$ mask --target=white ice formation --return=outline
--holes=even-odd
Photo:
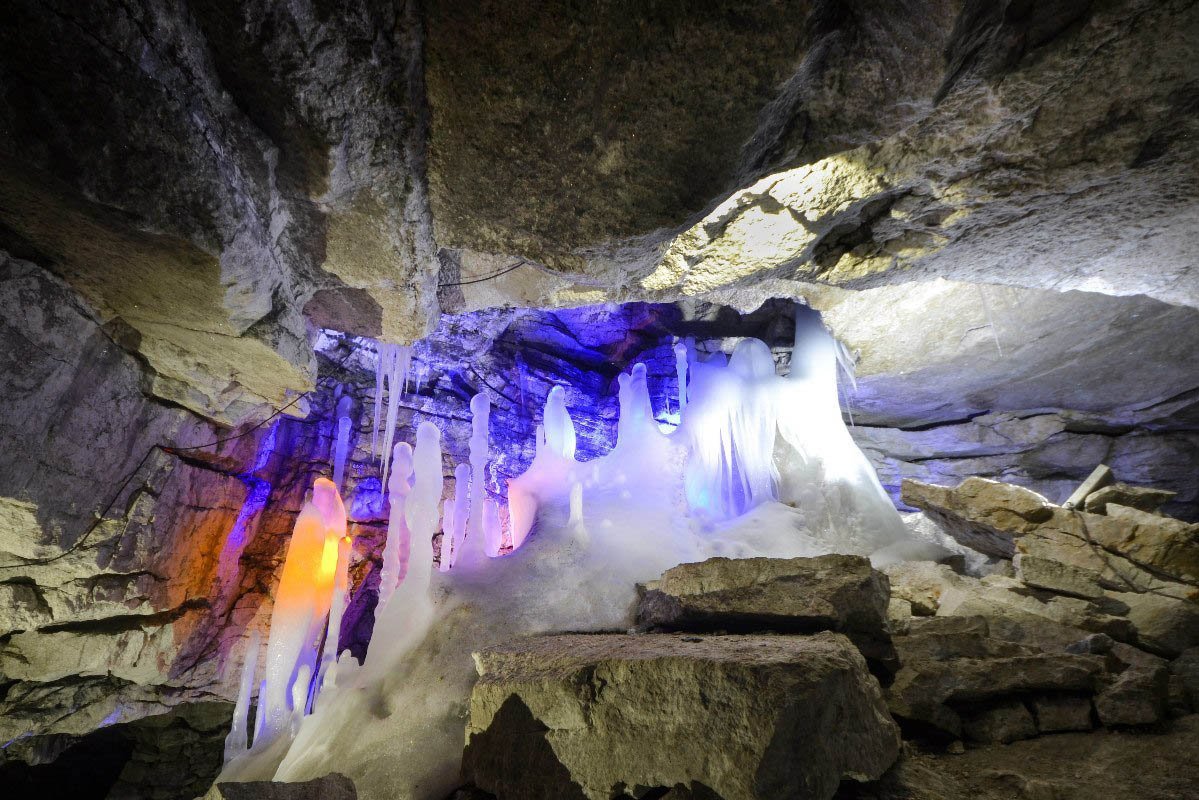
[[[377,609],[375,628],[365,664],[339,660],[311,715],[297,718],[298,731],[269,753],[254,747],[228,764],[221,779],[305,780],[335,771],[351,776],[361,797],[441,800],[455,788],[463,741],[464,709],[475,675],[471,652],[516,636],[562,630],[610,630],[631,625],[632,587],[679,563],[715,555],[788,557],[837,552],[869,554],[880,561],[894,558],[909,538],[904,525],[842,422],[837,400],[837,343],[806,315],[798,323],[790,376],[779,377],[769,347],[756,340],[742,340],[728,360],[719,354],[701,362],[688,342],[675,352],[679,384],[680,425],[668,434],[658,428],[642,364],[619,378],[618,438],[610,453],[586,462],[576,461],[576,435],[561,388],[550,392],[530,469],[507,485],[512,550],[500,548],[499,510],[486,494],[486,400],[475,399],[470,464],[457,465],[455,499],[447,505],[441,572],[431,568],[443,494],[439,430],[427,421],[417,429],[410,486],[405,451],[396,448],[396,471],[389,486],[393,513],[383,564],[391,594]],[[404,520],[411,551],[404,579],[394,586],[406,540],[398,519]]]

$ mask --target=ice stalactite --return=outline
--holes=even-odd
[[[388,393],[388,403],[381,455],[381,482],[385,487],[387,484],[399,406],[407,383],[412,357],[412,347],[403,345],[380,344],[380,359],[386,361],[390,371],[387,379]]]
[[[392,469],[387,489],[390,511],[387,537],[383,555],[377,609],[380,610],[386,606],[399,582],[403,580],[409,563],[410,533],[405,517],[407,499],[412,489],[413,453],[411,445],[406,442],[399,442],[393,450]]]
[[[348,394],[341,397],[337,404],[335,413],[336,425],[336,436],[334,450],[334,467],[333,480],[339,492],[343,491],[345,466],[349,451],[352,425],[351,415],[353,406],[353,399]]]
[[[260,645],[260,634],[255,630],[251,635],[245,651],[238,695],[235,704],[231,729],[225,741],[224,759],[227,763],[248,750],[248,722],[249,706],[255,682]]]

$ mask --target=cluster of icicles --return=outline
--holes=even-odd
[[[798,317],[790,376],[778,377],[770,348],[754,338],[741,341],[727,360],[721,353],[701,361],[689,341],[676,344],[678,426],[665,432],[654,415],[643,363],[619,377],[619,418],[616,444],[608,454],[585,463],[575,460],[576,434],[561,386],[549,391],[530,469],[507,484],[511,550],[519,548],[541,518],[563,520],[585,544],[585,530],[646,528],[638,535],[646,547],[668,548],[692,559],[714,551],[695,544],[693,531],[731,520],[772,499],[822,515],[840,537],[839,520],[848,520],[844,536],[872,536],[871,541],[846,542],[845,552],[872,552],[902,537],[902,522],[842,422],[837,397],[837,344],[813,316]],[[407,633],[393,625],[386,641],[373,641],[366,665],[336,651],[342,613],[347,601],[349,541],[341,490],[351,429],[349,396],[338,398],[333,480],[319,479],[297,520],[276,594],[261,679],[257,669],[258,640],[249,642],[232,729],[226,743],[226,762],[291,742],[304,715],[312,712],[324,687],[380,679],[359,674],[394,658],[432,619],[430,592],[434,534],[441,522],[441,571],[469,562],[474,570],[506,551],[498,504],[486,493],[490,403],[485,393],[473,397],[469,462],[455,467],[455,495],[442,504],[443,484],[440,431],[427,421],[416,429],[415,447],[394,440],[398,409],[412,362],[411,348],[383,345],[379,351],[372,454],[384,419],[380,465],[391,510],[375,620],[403,618]],[[685,524],[652,516],[670,505],[668,477],[680,471],[687,512]],[[248,707],[255,687],[259,697],[252,747],[248,743]],[[755,555],[781,552],[760,538],[745,546]],[[778,441],[787,443],[780,457]]]

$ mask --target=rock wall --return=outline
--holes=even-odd
[[[6,256],[0,260],[0,293],[9,312],[0,325],[0,379],[6,404],[0,423],[7,454],[0,468],[0,733],[6,759],[28,760],[54,738],[60,751],[77,735],[167,712],[179,704],[231,699],[243,635],[266,621],[274,575],[312,471],[324,467],[329,439],[316,425],[288,419],[234,433],[151,395],[148,368],[113,340],[120,332],[100,319],[68,286],[36,265]]]

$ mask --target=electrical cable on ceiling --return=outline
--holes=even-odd
[[[469,285],[480,283],[496,278],[513,271],[520,267],[528,264],[527,260],[521,259],[520,261],[508,267],[488,275],[464,281],[445,283],[439,283],[436,288],[444,288]]]

